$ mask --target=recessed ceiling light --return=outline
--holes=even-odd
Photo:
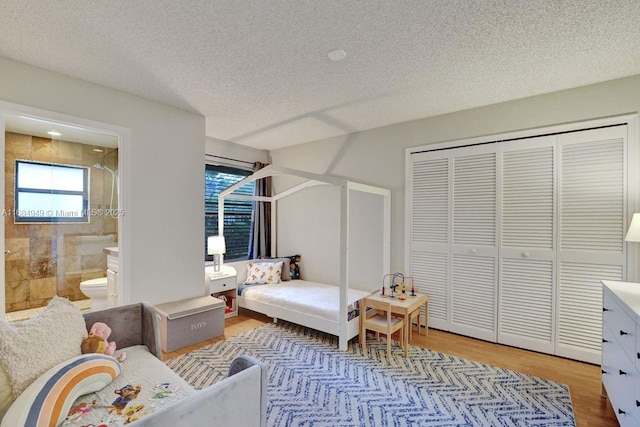
[[[334,49],[336,50],[332,50],[327,53],[327,56],[330,60],[335,62],[343,60],[346,56],[346,52],[344,50],[340,49]]]
[[[54,130],[50,130],[52,131],[48,131],[47,133],[52,136],[61,136],[61,133],[58,132]]]

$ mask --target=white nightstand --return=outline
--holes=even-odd
[[[214,272],[212,267],[206,267],[205,270],[210,280],[209,287],[209,291],[211,295],[227,301],[227,307],[225,310],[225,318],[237,316],[238,312],[237,297],[237,272],[233,267],[227,266],[222,266],[220,272]]]

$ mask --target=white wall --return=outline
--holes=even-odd
[[[127,94],[0,58],[0,100],[105,123],[130,129],[130,147],[121,147],[121,156],[126,156],[122,164],[129,165],[122,172],[123,197],[128,189],[127,204],[123,204],[128,232],[121,236],[125,287],[129,287],[131,301],[145,300],[156,303],[203,295],[204,291],[203,280],[202,232],[204,221],[204,188],[203,169],[205,149],[205,120],[201,116]]]
[[[387,272],[387,268],[381,260],[385,260],[384,233],[385,228],[384,213],[385,200],[382,196],[356,191],[350,191],[349,208],[349,287],[367,291],[372,291],[382,286],[382,278]]]
[[[340,261],[339,243],[340,221],[340,188],[333,185],[323,185],[303,190],[278,201],[277,244],[277,256],[301,255],[300,271],[302,279],[337,285],[340,283],[339,271]]]
[[[270,158],[268,151],[239,145],[231,142],[209,137],[206,137],[206,147],[205,145],[206,154],[220,156],[246,162],[254,163],[258,161],[264,163],[269,163]]]
[[[0,282],[2,285],[0,288],[0,319],[4,320],[6,298],[5,295],[5,264],[3,258],[3,262],[0,262]],[[5,118],[0,114],[0,164],[5,164],[5,131],[1,131],[5,129]],[[0,226],[0,253],[4,254],[5,248],[5,233],[4,226]],[[5,172],[0,177],[0,190],[4,193],[5,184]],[[4,210],[4,195],[1,202]]]
[[[319,173],[328,173],[371,184],[392,189],[392,216],[391,263],[393,271],[404,270],[404,150],[408,147],[560,124],[640,112],[640,75],[559,92],[428,118],[412,121],[272,151],[271,155],[273,164]],[[278,219],[285,223],[301,215],[305,212],[294,206],[286,210],[279,210]],[[335,250],[338,242],[319,240],[314,251],[321,252]],[[305,257],[303,265],[317,264],[311,257]],[[296,231],[279,228],[278,236]],[[316,269],[318,265],[310,265],[310,269]]]
[[[330,184],[303,190],[278,201],[278,231],[277,252],[278,256],[287,256],[301,254],[300,266],[302,279],[336,285],[340,283],[339,269],[340,257],[339,247],[340,227],[340,188]],[[349,204],[349,284],[350,288],[372,291],[382,283],[382,276],[387,272],[381,262],[384,258],[383,242],[384,234],[384,199],[380,196],[351,190]]]

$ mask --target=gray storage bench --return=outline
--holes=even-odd
[[[226,305],[224,301],[211,296],[203,296],[195,298],[161,304],[155,306],[160,327],[161,347],[164,352],[170,352],[222,335],[224,331],[225,311]]]

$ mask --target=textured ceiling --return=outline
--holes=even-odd
[[[258,148],[274,149],[375,127],[583,85],[640,73],[640,0],[418,0],[134,0],[0,0],[0,55],[11,59],[199,113],[207,118],[207,136]],[[342,62],[331,62],[325,54],[336,47],[348,53]]]

